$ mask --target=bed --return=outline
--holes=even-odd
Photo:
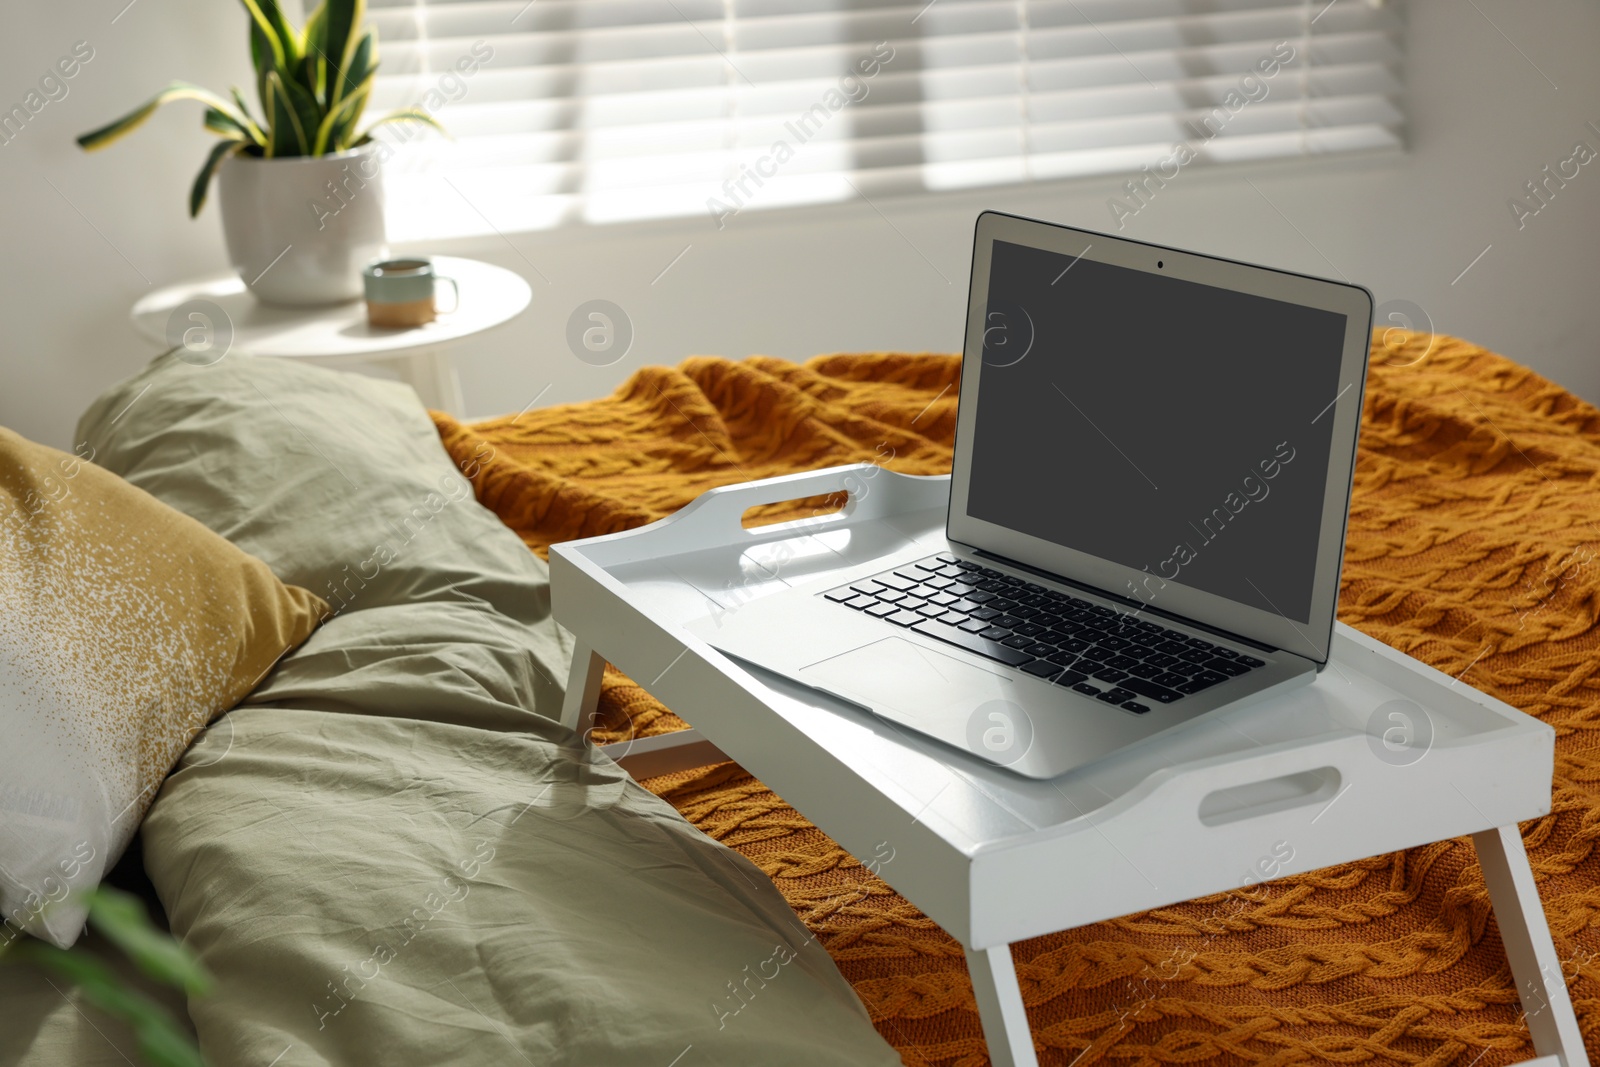
[[[1593,732],[1600,658],[1595,550],[1600,538],[1600,411],[1524,367],[1460,339],[1390,330],[1375,335],[1340,603],[1340,619],[1553,725],[1559,733],[1552,813],[1523,830],[1586,1041],[1600,1052],[1600,938],[1591,928],[1600,898]],[[1366,1062],[1500,1065],[1532,1053],[1470,841],[1456,840],[1282,880],[1266,903],[1209,898],[1012,946],[1043,1064]],[[610,399],[467,425],[434,413],[451,454],[493,456],[473,477],[476,493],[538,554],[555,541],[620,530],[659,518],[713,485],[842,463],[871,462],[914,475],[948,471],[956,403],[957,357],[938,355],[832,355],[807,361],[691,359],[677,368],[643,368]],[[644,782],[702,830],[754,860],[824,944],[906,1064],[973,1067],[987,1062],[960,946],[764,786],[731,763]],[[625,677],[608,670],[601,701],[607,742],[679,729],[684,724]],[[779,521],[814,512],[826,499],[770,507],[747,522]]]
[[[143,869],[172,926],[219,976],[219,993],[187,1006],[208,1063],[546,1063],[701,1062],[976,1066],[987,1062],[959,945],[757,781],[730,763],[636,783],[554,724],[571,645],[550,618],[542,557],[552,542],[644,525],[715,485],[853,461],[924,475],[948,470],[956,400],[955,356],[875,353],[806,361],[699,359],[637,371],[612,397],[467,425],[422,409],[400,388],[274,361],[229,361],[202,369],[160,361],[97,401],[79,428],[103,462],[344,609],[218,724],[165,784],[119,877],[137,887]],[[1456,339],[1391,331],[1376,338],[1341,597],[1341,619],[1550,723],[1559,731],[1554,810],[1523,830],[1585,1036],[1596,1033],[1600,940],[1589,930],[1600,896],[1590,730],[1597,658],[1594,557],[1600,412],[1515,363]],[[1042,1064],[1372,1062],[1500,1065],[1531,1054],[1470,842],[1454,841],[1283,880],[1265,903],[1210,898],[1023,943],[1014,950]],[[118,1033],[100,1034],[71,996],[0,967],[0,1063],[122,1063]],[[708,996],[772,953],[772,939],[796,946],[802,980],[761,1001],[769,1016],[718,1029]],[[683,722],[618,673],[607,671],[601,743],[681,728]],[[398,533],[392,519],[460,476],[482,507],[458,498]],[[828,505],[820,499],[772,507],[748,521],[776,521]],[[378,541],[395,542],[394,563],[363,568]]]

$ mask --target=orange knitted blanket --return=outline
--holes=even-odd
[[[1340,603],[1342,620],[1549,723],[1558,731],[1553,813],[1522,828],[1591,1056],[1600,1049],[1600,898],[1600,753],[1593,724],[1600,705],[1600,582],[1592,565],[1600,528],[1600,412],[1523,367],[1463,341],[1391,332],[1374,349]],[[1219,895],[1014,945],[1023,992],[1042,1064],[1392,1063],[1494,1067],[1532,1054],[1471,842],[1462,838],[1276,881],[1263,900]],[[434,414],[445,445],[473,476],[478,496],[540,555],[554,542],[630,528],[659,518],[716,485],[861,460],[920,475],[948,471],[956,402],[956,356],[875,354],[822,356],[801,365],[760,356],[737,362],[705,357],[639,371],[611,397],[468,425]],[[739,850],[767,872],[853,984],[882,1034],[911,1065],[975,1067],[988,1062],[960,946],[738,765],[726,764],[646,782],[705,832]],[[682,721],[612,669],[601,700],[611,740],[680,728]],[[788,505],[795,517],[817,505]]]

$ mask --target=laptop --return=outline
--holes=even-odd
[[[1373,314],[1371,293],[1354,285],[987,211],[976,222],[946,537],[916,542],[815,585],[792,587],[696,622],[689,629],[723,652],[1030,778],[1052,778],[1208,713],[1310,683],[1329,659]]]

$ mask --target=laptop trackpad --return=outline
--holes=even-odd
[[[805,683],[943,736],[963,737],[970,719],[992,702],[1017,700],[1016,685],[1004,676],[898,637],[890,637],[799,669],[798,675]]]

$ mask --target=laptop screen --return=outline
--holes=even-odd
[[[984,324],[983,369],[972,438],[967,514],[988,522],[1303,623],[1310,622],[1319,534],[1323,523],[1336,397],[1348,321],[1343,314],[997,240],[993,246]]]

